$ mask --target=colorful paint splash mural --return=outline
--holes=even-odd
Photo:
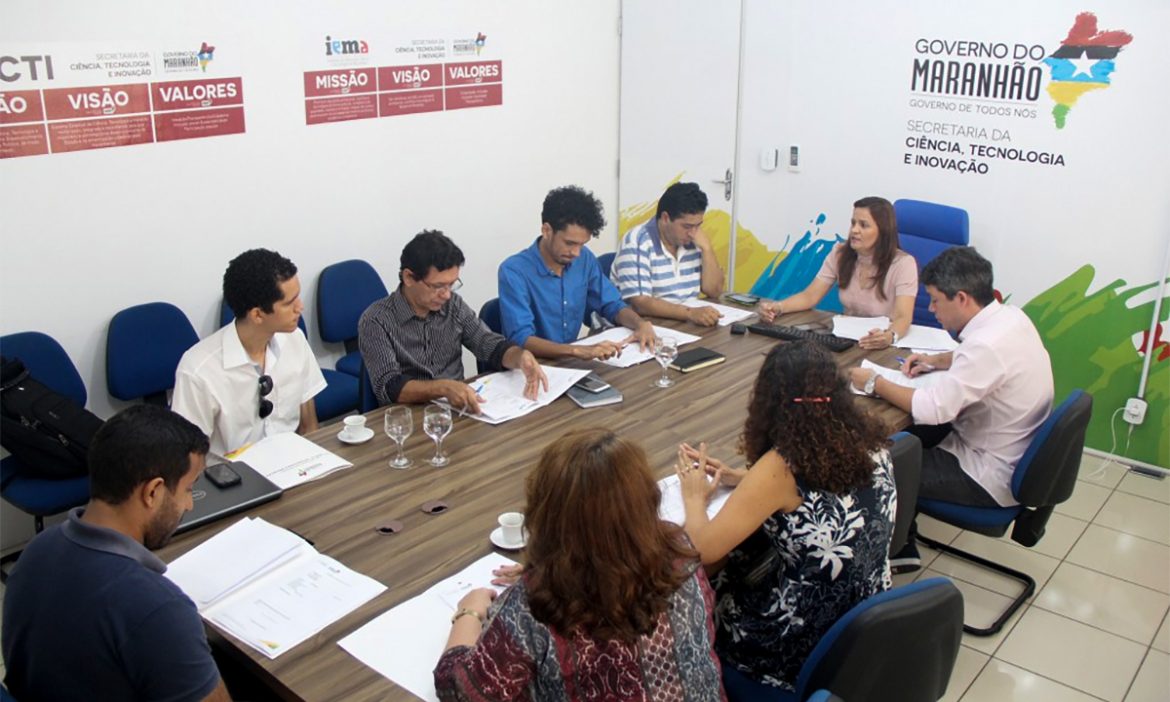
[[[1131,286],[1121,278],[1090,292],[1096,271],[1087,264],[1021,306],[1037,327],[1052,360],[1056,397],[1061,399],[1076,387],[1094,395],[1094,411],[1086,439],[1087,446],[1170,468],[1170,335],[1163,331],[1170,312],[1170,295],[1162,300],[1162,321],[1151,341],[1148,331],[1155,301],[1133,304],[1134,300],[1156,287],[1157,283]],[[837,233],[822,233],[825,213],[819,213],[800,236],[787,235],[780,250],[772,250],[741,224],[737,224],[735,289],[774,299],[797,293],[811,281],[834,244],[844,239]],[[1145,422],[1134,429],[1125,448],[1130,426],[1114,413],[1137,391],[1143,360],[1146,353],[1153,353],[1145,397],[1149,405]],[[714,208],[707,210],[703,226],[726,270],[730,237],[730,214]],[[654,216],[657,200],[622,209],[619,224],[622,233]],[[835,287],[819,307],[831,311],[841,310]],[[1111,431],[1117,434],[1116,448]]]

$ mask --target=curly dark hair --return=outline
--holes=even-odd
[[[400,257],[400,266],[399,277],[401,281],[402,271],[409,270],[419,280],[425,279],[432,267],[437,271],[444,271],[454,267],[462,267],[465,263],[465,257],[460,248],[440,230],[424,230],[418,234],[404,247]]]
[[[825,349],[811,340],[778,344],[768,355],[756,379],[740,444],[741,449],[751,465],[773,447],[783,457],[792,473],[812,489],[844,494],[870,484],[874,467],[870,454],[889,445],[884,426],[857,407],[847,381]]]
[[[297,274],[297,266],[276,252],[265,249],[252,249],[242,253],[230,262],[223,278],[223,298],[237,319],[244,317],[252,309],[258,307],[265,313],[272,313],[274,304],[282,299],[282,293],[279,286]]]
[[[560,232],[570,225],[577,225],[587,230],[595,238],[599,236],[600,232],[606,225],[602,204],[592,193],[574,185],[557,188],[550,191],[544,200],[541,215],[543,224],[548,224],[554,232]]]
[[[866,209],[877,225],[879,235],[874,247],[873,260],[876,270],[874,289],[879,299],[885,300],[884,283],[890,267],[900,247],[895,212],[892,204],[884,198],[873,196],[868,196],[853,203],[854,208]],[[852,284],[858,256],[850,245],[841,246],[838,256],[838,285],[843,289]]]
[[[530,535],[526,550],[525,579],[532,616],[566,637],[577,630],[597,639],[631,641],[654,630],[659,615],[667,609],[674,592],[690,575],[680,564],[698,558],[679,526],[658,519],[660,493],[642,447],[603,428],[572,430],[546,447],[536,468],[528,475],[526,520]]]

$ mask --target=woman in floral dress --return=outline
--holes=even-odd
[[[716,592],[717,651],[724,665],[756,681],[791,691],[804,661],[826,631],[855,604],[890,587],[888,553],[897,500],[884,428],[854,405],[854,397],[827,351],[812,342],[779,344],[766,358],[754,387],[740,444],[749,468],[735,468],[706,455],[706,444],[680,446],[678,469],[683,488],[687,532],[708,569],[723,568],[714,581]],[[720,483],[736,487],[715,519],[707,519],[706,502]]]

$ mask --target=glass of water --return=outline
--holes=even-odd
[[[424,432],[435,442],[436,448],[435,454],[429,461],[432,466],[439,467],[447,466],[449,459],[442,451],[442,441],[452,428],[452,417],[449,407],[437,405],[428,405],[424,411]]]
[[[391,467],[397,469],[405,469],[410,467],[414,462],[404,454],[404,442],[413,433],[413,420],[411,409],[405,406],[394,406],[386,410],[384,424],[385,432],[389,438],[396,442],[398,449],[397,456],[388,463]]]
[[[662,368],[662,375],[655,381],[654,386],[660,388],[667,388],[674,385],[674,381],[669,378],[667,368],[669,365],[678,355],[677,341],[674,337],[656,337],[654,344],[654,352],[655,358]]]

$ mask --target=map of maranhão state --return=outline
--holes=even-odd
[[[1110,85],[1110,75],[1115,71],[1115,59],[1122,48],[1132,42],[1133,36],[1127,32],[1118,30],[1098,31],[1097,16],[1091,12],[1082,12],[1077,16],[1073,26],[1059,48],[1043,61],[1050,67],[1051,77],[1047,91],[1056,103],[1052,112],[1057,130],[1064,128],[1068,114],[1081,96],[1090,91],[1107,89]]]

